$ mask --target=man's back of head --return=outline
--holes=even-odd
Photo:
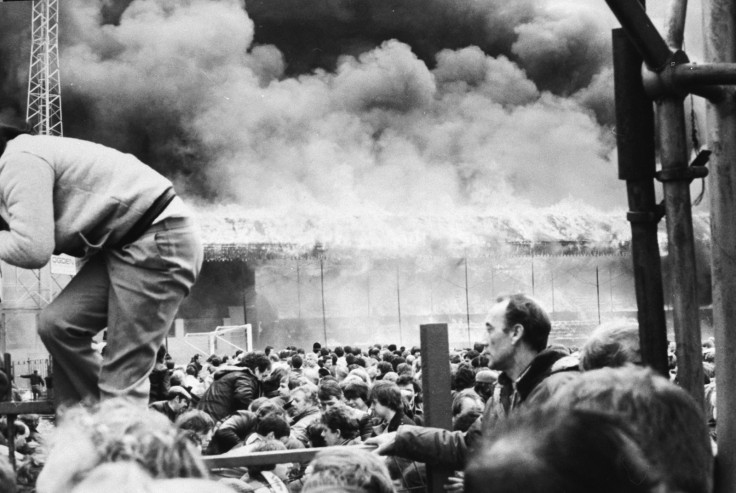
[[[686,391],[650,369],[629,365],[618,368],[604,368],[583,372],[578,378],[558,390],[547,404],[552,407],[601,411],[617,415],[629,424],[640,446],[648,457],[665,474],[665,479],[674,490],[692,493],[708,493],[712,487],[713,459],[709,437],[703,410]]]
[[[627,363],[641,364],[639,330],[638,323],[624,320],[618,320],[601,324],[589,335],[580,351],[580,366],[583,371],[606,367],[620,367]]]

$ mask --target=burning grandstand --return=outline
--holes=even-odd
[[[179,332],[202,332],[224,323],[252,322],[256,345],[308,344],[316,340],[347,343],[386,340],[413,344],[418,322],[449,321],[456,342],[475,338],[488,303],[497,292],[524,291],[535,294],[554,311],[592,320],[635,307],[628,252],[630,233],[624,214],[626,192],[616,175],[609,31],[616,22],[606,9],[581,0],[567,2],[486,0],[464,4],[448,0],[305,1],[167,0],[117,0],[93,5],[83,0],[62,2],[60,55],[65,135],[92,140],[132,153],[176,182],[177,191],[200,213],[207,253],[202,277],[180,312]],[[23,113],[27,76],[28,10],[22,4],[7,4],[0,19],[0,115],[13,119]],[[49,287],[36,301],[43,303],[64,281],[38,279]],[[9,324],[31,333],[32,315],[28,321]],[[23,286],[6,274],[4,286]]]
[[[386,339],[405,344],[417,344],[419,323],[448,322],[454,342],[480,339],[484,314],[498,292],[532,291],[559,314],[569,319],[588,320],[635,308],[628,254],[628,223],[612,215],[584,215],[557,208],[524,216],[518,211],[505,217],[434,216],[430,217],[332,217],[308,218],[243,215],[234,208],[220,208],[200,215],[206,246],[206,262],[201,279],[182,309],[188,331],[206,330],[228,318],[231,323],[251,322],[257,329],[254,336],[260,345],[306,345],[318,339],[333,344],[367,344]],[[210,313],[213,319],[198,318],[196,313]]]

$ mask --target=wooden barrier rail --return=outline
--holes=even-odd
[[[222,468],[241,467],[285,463],[305,463],[310,461],[321,451],[336,451],[344,450],[346,446],[330,446],[330,447],[296,449],[288,450],[260,452],[243,455],[228,455],[204,456],[203,459],[206,466],[209,470]],[[358,448],[369,451],[375,450],[376,446],[366,445],[350,445],[349,447]]]

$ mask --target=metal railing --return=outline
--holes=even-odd
[[[262,452],[258,452],[240,456],[227,455],[209,456],[204,456],[203,459],[208,469],[217,477],[218,470],[245,468],[251,466],[260,466],[274,464],[293,463],[306,465],[321,451],[339,451],[347,447],[355,447],[369,451],[375,450],[375,446],[365,445],[351,445],[349,446],[337,446]],[[411,461],[405,461],[389,456],[385,456],[397,492],[403,493],[410,492],[418,493],[428,491],[425,468],[422,464]],[[303,483],[308,477],[301,475],[290,478],[289,483]]]

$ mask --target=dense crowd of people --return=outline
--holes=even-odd
[[[388,344],[325,347],[318,342],[308,349],[293,347],[219,355],[194,355],[189,362],[173,361],[162,347],[151,375],[148,410],[128,400],[108,399],[94,405],[59,409],[55,427],[39,433],[37,416],[25,416],[17,422],[17,450],[24,455],[16,474],[0,456],[0,491],[28,490],[41,493],[102,491],[283,492],[363,492],[426,491],[427,466],[453,472],[445,485],[447,491],[711,493],[716,453],[714,342],[704,342],[706,409],[676,384],[676,359],[672,353],[670,379],[642,365],[637,324],[624,321],[604,324],[595,329],[580,349],[549,344],[550,318],[541,306],[526,295],[501,296],[487,317],[487,340],[450,353],[451,389],[423,389],[421,350]],[[206,468],[205,457],[236,457],[308,448],[323,448],[311,461]],[[423,408],[424,392],[451,392],[452,430],[426,426]]]

